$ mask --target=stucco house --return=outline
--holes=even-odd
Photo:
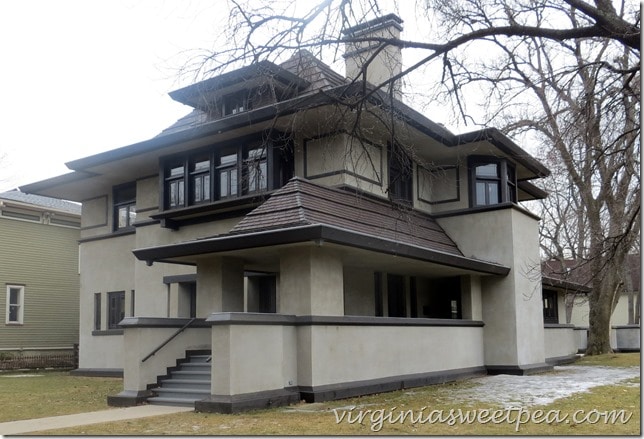
[[[548,174],[547,168],[495,128],[456,135],[403,103],[397,90],[392,95],[371,88],[401,69],[400,52],[392,48],[379,52],[365,70],[367,82],[351,81],[374,51],[374,47],[347,47],[345,78],[303,50],[279,65],[263,61],[169,93],[172,98],[192,108],[189,114],[154,138],[68,163],[71,173],[24,187],[26,191],[82,202],[81,253],[81,344],[79,373],[124,373],[124,391],[109,398],[110,404],[187,403],[202,411],[235,411],[303,400],[318,401],[422,385],[489,373],[532,373],[552,368],[547,360],[576,354],[576,345],[560,350],[544,343],[537,217],[519,203],[546,195],[531,182]],[[403,24],[397,16],[389,15],[346,31],[355,35],[376,34],[398,36]]]
[[[79,287],[78,246],[81,208],[78,204],[40,196],[26,194],[16,190],[0,193],[0,308],[3,313],[3,321],[0,325],[0,359],[10,366],[48,365],[48,358],[65,356],[73,360],[74,345],[78,343],[79,331]]]
[[[578,341],[580,353],[586,350],[587,333],[589,325],[589,298],[592,275],[589,271],[589,264],[582,260],[566,259],[564,260],[550,260],[542,263],[542,272],[544,311],[544,320],[546,324],[557,324],[561,323],[574,326]],[[626,256],[623,284],[616,298],[610,324],[611,328],[610,340],[612,349],[616,351],[640,351],[640,319],[641,303],[640,299],[641,269],[641,259],[640,254],[631,254]]]

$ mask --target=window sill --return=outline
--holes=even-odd
[[[123,335],[124,332],[123,329],[110,329],[106,330],[93,330],[92,332],[92,336],[110,336]]]
[[[5,325],[8,326],[22,326],[25,324],[21,322],[6,322]]]
[[[230,199],[220,200],[205,204],[200,204],[183,208],[173,209],[168,209],[158,214],[150,215],[153,220],[159,220],[163,228],[179,229],[181,225],[197,222],[201,219],[204,220],[210,220],[214,216],[226,216],[247,209],[252,209],[263,203],[274,191],[266,191],[259,193]]]

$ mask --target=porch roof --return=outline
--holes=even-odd
[[[322,186],[296,176],[282,188],[274,193],[266,202],[249,213],[228,234],[174,244],[133,250],[136,258],[149,262],[173,262],[177,259],[206,254],[311,241],[331,243],[426,261],[488,274],[506,275],[510,269],[500,264],[465,257],[451,239],[432,217],[407,207],[375,199],[369,196]]]

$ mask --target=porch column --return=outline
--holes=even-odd
[[[198,318],[205,318],[214,312],[244,312],[244,268],[242,259],[227,257],[214,257],[197,262],[197,282],[196,305]]]
[[[340,256],[337,252],[322,245],[289,249],[285,251],[280,258],[279,313],[295,315],[315,315],[338,316],[344,315],[343,265]]]

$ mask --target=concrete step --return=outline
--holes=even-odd
[[[211,362],[211,355],[192,355],[188,357],[189,363],[203,363],[210,364]]]
[[[160,397],[166,397],[182,399],[192,399],[197,400],[207,398],[210,394],[210,388],[205,389],[183,388],[170,388],[161,387],[157,388],[151,389],[154,394]]]
[[[147,399],[147,403],[154,405],[184,406],[185,407],[194,407],[195,402],[200,399],[186,398],[164,397],[152,397]]]
[[[160,387],[167,388],[185,388],[206,389],[210,389],[211,385],[211,380],[202,379],[191,379],[169,378],[171,379],[162,380]]]
[[[185,371],[205,372],[209,372],[211,371],[211,367],[210,363],[184,363],[180,365],[180,370]]]
[[[193,371],[179,370],[171,373],[171,378],[191,380],[210,380],[211,376],[211,371]]]

